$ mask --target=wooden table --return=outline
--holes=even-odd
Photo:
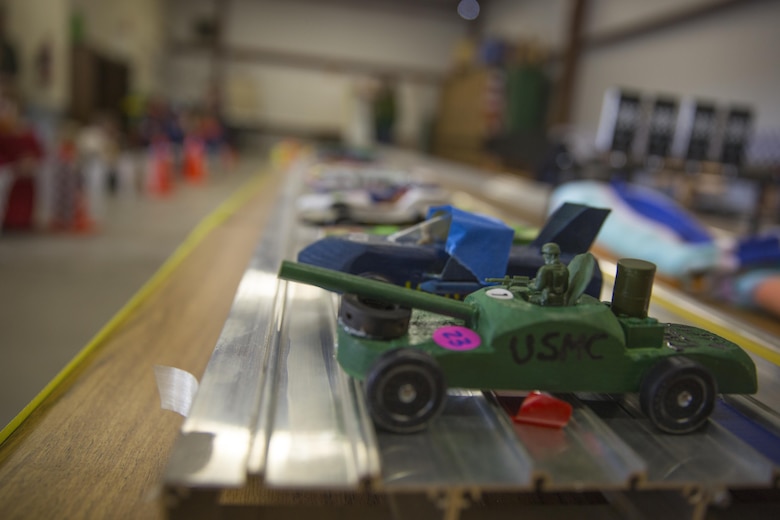
[[[160,497],[161,478],[183,419],[175,413],[161,409],[153,369],[155,365],[172,365],[201,377],[228,314],[238,283],[268,219],[281,178],[280,174],[267,174],[251,197],[239,210],[205,236],[167,278],[58,386],[0,448],[0,519],[80,518],[162,518],[166,515]]]

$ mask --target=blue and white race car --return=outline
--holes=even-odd
[[[561,260],[567,264],[574,256],[589,250],[610,210],[575,204],[564,204],[551,216],[535,239],[529,244],[513,244],[514,230],[497,219],[464,211],[451,206],[431,207],[426,221],[388,236],[383,236],[360,233],[325,237],[304,248],[298,255],[299,262],[353,274],[373,275],[387,280],[392,283],[454,298],[460,298],[486,285],[487,278],[502,278],[506,276],[524,276],[533,277],[544,262],[541,252],[542,244],[555,241],[561,248]],[[600,272],[597,268],[585,292],[597,298],[600,296],[602,280]]]

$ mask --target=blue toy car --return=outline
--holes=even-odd
[[[499,220],[461,210],[450,205],[431,208],[426,221],[388,236],[380,236],[361,233],[325,237],[304,248],[298,255],[299,262],[353,274],[370,275],[387,280],[392,283],[458,299],[486,285],[487,278],[502,278],[506,276],[534,276],[544,262],[541,252],[542,244],[555,241],[561,248],[561,260],[567,264],[574,256],[589,250],[610,210],[568,203],[551,215],[538,235],[530,244],[513,245],[514,231]],[[585,292],[599,299],[602,283],[601,272],[597,268]]]

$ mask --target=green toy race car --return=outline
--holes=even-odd
[[[665,324],[647,315],[655,268],[653,263],[632,259],[619,261],[612,302],[604,302],[582,293],[595,267],[595,258],[587,252],[574,258],[568,267],[560,263],[549,277],[540,271],[535,279],[520,277],[492,280],[496,285],[473,292],[463,301],[452,300],[379,281],[303,264],[283,262],[279,277],[344,293],[340,303],[337,359],[348,374],[364,382],[368,408],[376,425],[391,432],[410,433],[422,430],[442,410],[448,386],[489,390],[539,390],[553,392],[639,393],[642,409],[657,429],[680,435],[700,428],[712,413],[717,393],[755,393],[757,389],[756,369],[750,357],[736,344],[699,328],[677,324]],[[568,279],[561,279],[561,266]]]

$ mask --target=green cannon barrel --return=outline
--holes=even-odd
[[[475,309],[470,305],[461,301],[454,300],[431,294],[333,270],[289,261],[283,261],[278,276],[283,279],[299,282],[320,287],[327,290],[338,292],[355,294],[364,297],[369,297],[410,308],[414,308],[436,313],[470,322],[475,314]]]

